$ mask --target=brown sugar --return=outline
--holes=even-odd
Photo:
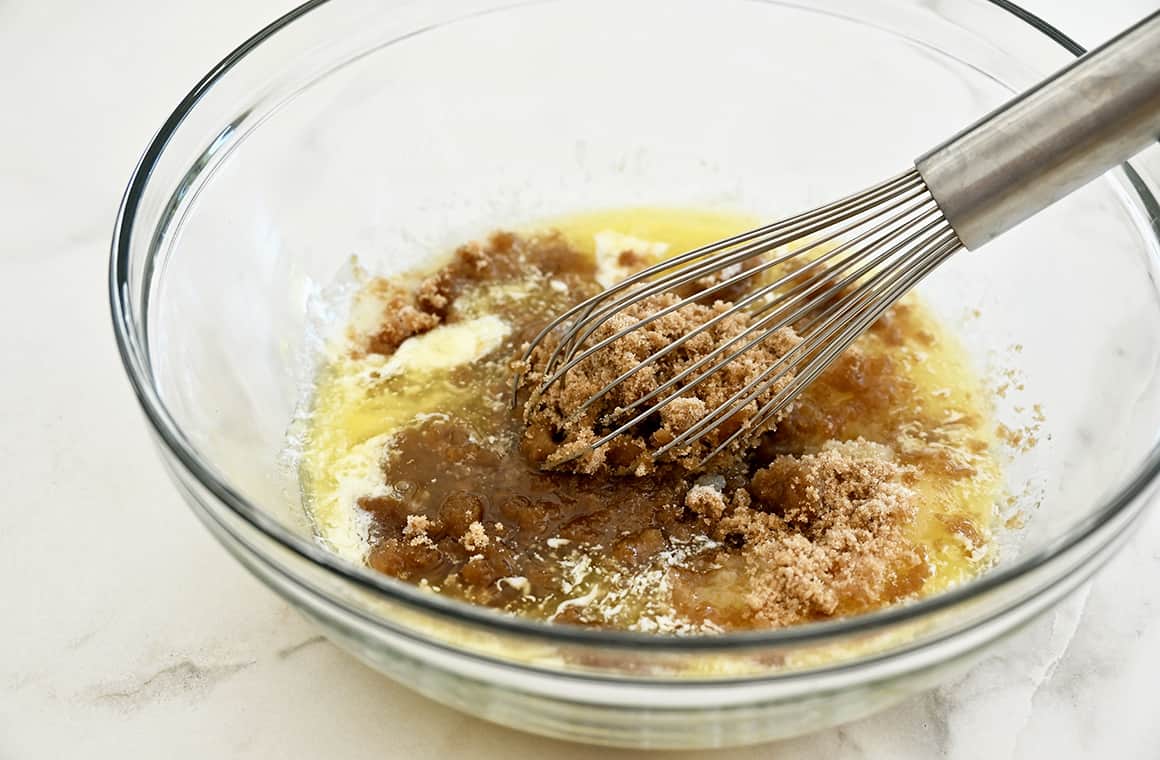
[[[708,520],[719,519],[724,513],[727,505],[725,496],[721,488],[716,488],[711,485],[696,484],[685,494],[684,505],[698,515]]]
[[[408,515],[405,524],[402,529],[402,536],[407,539],[410,545],[417,546],[431,543],[430,537],[427,532],[432,524],[429,518],[424,515]]]
[[[802,457],[782,456],[754,475],[750,487],[752,506],[737,508],[717,526],[721,535],[739,535],[745,540],[745,557],[752,584],[747,600],[759,621],[772,626],[859,612],[916,592],[928,573],[923,551],[907,537],[905,528],[917,513],[917,494],[906,485],[910,470],[895,463],[889,448],[857,440]]]
[[[539,266],[573,274],[584,274],[594,270],[591,261],[567,245],[559,235],[551,234],[529,239],[503,231],[492,234],[486,242],[471,242],[457,249],[450,264],[422,280],[412,291],[407,291],[392,282],[380,279],[373,281],[370,288],[377,291],[383,304],[379,329],[365,338],[365,351],[389,356],[408,338],[431,330],[447,320],[452,303],[467,289],[484,282],[505,281],[527,272],[528,254],[532,250]]]
[[[476,552],[487,547],[489,543],[489,538],[483,526],[480,522],[476,521],[470,524],[467,530],[462,536],[461,541],[465,549],[469,552]]]
[[[733,408],[736,395],[749,384],[769,380],[758,397],[741,406],[695,441],[669,451],[660,461],[673,462],[695,471],[703,460],[740,428],[753,422],[762,408],[793,380],[791,372],[768,372],[800,341],[790,327],[777,331],[659,409],[604,446],[591,450],[592,445],[617,427],[622,419],[616,413],[659,389],[713,351],[737,339],[720,359],[744,346],[753,336],[741,337],[753,324],[745,311],[729,313],[732,303],[719,300],[710,305],[692,302],[666,314],[662,311],[681,302],[680,295],[665,293],[644,298],[612,316],[594,331],[589,345],[595,345],[651,316],[655,318],[587,357],[541,394],[535,390],[544,378],[543,368],[557,343],[550,340],[536,347],[523,379],[532,396],[525,409],[527,452],[545,467],[588,474],[645,475],[656,469],[650,451],[673,441],[719,407]],[[776,425],[775,416],[736,440],[725,451],[736,456],[746,447],[748,438]],[[700,329],[677,350],[668,352],[647,364],[642,364],[675,341]],[[605,395],[579,412],[586,401],[602,389],[615,382]],[[637,370],[624,380],[616,381],[631,370]],[[703,363],[696,373],[710,366]]]
[[[722,319],[579,415],[573,413],[584,400],[653,353],[725,312],[730,301],[692,302],[600,350],[542,396],[533,397],[545,356],[534,353],[516,409],[511,404],[511,361],[552,317],[599,290],[592,259],[555,234],[529,236],[502,233],[462,247],[445,267],[407,287],[383,280],[375,284],[385,303],[381,324],[351,351],[389,354],[410,336],[486,313],[504,320],[511,332],[493,353],[426,382],[464,391],[465,402],[419,415],[391,433],[382,461],[382,487],[357,501],[371,521],[369,563],[374,569],[472,602],[563,624],[669,632],[700,632],[775,627],[862,612],[918,594],[932,571],[926,551],[910,530],[920,506],[914,479],[923,471],[966,480],[974,470],[958,464],[956,440],[940,437],[939,427],[902,412],[915,389],[890,355],[851,348],[790,408],[751,439],[697,470],[705,453],[755,415],[759,404],[773,396],[786,377],[711,432],[706,441],[655,463],[647,453],[685,431],[793,349],[799,339],[790,329],[774,334],[693,391],[679,396],[594,454],[587,447],[611,429],[608,417],[753,325],[744,313]],[[683,294],[664,294],[643,300],[601,328],[593,342],[676,302]],[[927,344],[913,329],[913,315],[898,311],[876,328],[885,345]],[[986,539],[965,517],[944,524],[962,543]],[[617,263],[645,266],[646,259],[629,253]],[[520,295],[487,300],[488,288]]]
[[[368,339],[366,349],[370,353],[390,355],[408,338],[428,331],[437,326],[441,320],[438,315],[419,308],[410,298],[402,296],[394,296],[387,303],[383,311],[383,320],[379,330]]]

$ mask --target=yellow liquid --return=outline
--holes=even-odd
[[[911,295],[897,320],[904,338],[896,346],[871,333],[858,341],[867,354],[885,353],[914,388],[889,416],[909,420],[925,440],[907,438],[901,444],[926,451],[939,448],[971,475],[952,476],[937,468],[923,468],[914,486],[921,496],[919,514],[912,526],[912,537],[926,549],[931,572],[920,593],[934,593],[973,577],[990,558],[987,551],[1000,489],[1000,470],[992,452],[992,425],[987,394],[958,341]],[[376,473],[385,439],[420,414],[450,410],[469,413],[473,400],[469,391],[450,382],[451,369],[418,367],[385,380],[373,377],[383,361],[382,357],[336,359],[320,376],[302,459],[303,486],[320,536],[336,550],[357,561],[365,557],[365,538],[350,527],[358,517],[353,501]],[[733,213],[698,210],[639,208],[586,213],[550,220],[539,227],[557,229],[579,250],[594,254],[596,235],[609,231],[668,245],[666,255],[674,255],[756,226],[758,219]],[[854,420],[842,430],[841,438],[865,437],[899,448],[896,430],[884,432],[883,419]],[[489,301],[506,297],[497,291],[478,301],[478,312],[486,313]],[[824,399],[825,404],[843,404],[850,400],[834,394]]]
[[[951,478],[937,472],[923,471],[915,486],[923,498],[912,537],[926,548],[933,572],[924,585],[923,594],[938,592],[972,577],[989,558],[986,552],[1001,490],[1001,472],[994,454],[993,425],[988,394],[958,339],[929,312],[913,294],[907,298],[906,333],[926,332],[933,338],[927,346],[909,340],[898,346],[888,345],[871,333],[859,339],[868,352],[889,352],[905,376],[913,382],[916,393],[906,403],[920,410],[927,426],[938,429],[947,438],[934,444],[950,446],[975,473],[969,478]],[[634,208],[580,214],[553,220],[548,225],[562,231],[573,245],[591,254],[595,235],[606,229],[642,239],[669,243],[668,255],[677,254],[761,225],[761,219],[729,212],[652,208]],[[856,425],[848,433],[874,440],[878,431],[872,422],[864,427]],[[826,401],[843,404],[846,399],[834,398]],[[977,452],[966,446],[973,439]]]

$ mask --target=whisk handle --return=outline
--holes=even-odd
[[[1160,136],[1160,10],[1001,107],[916,160],[915,165],[952,227],[968,249],[980,246],[1137,153]]]

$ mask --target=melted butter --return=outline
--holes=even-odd
[[[574,247],[591,255],[595,255],[598,236],[610,231],[624,236],[667,245],[665,252],[669,255],[675,255],[754,227],[759,223],[754,217],[733,212],[707,210],[640,207],[581,213],[549,220],[544,226],[559,229]]]
[[[912,527],[913,536],[926,550],[931,572],[921,593],[935,593],[974,576],[989,559],[987,548],[1002,479],[994,456],[988,396],[957,339],[912,295],[895,312],[894,339],[874,331],[858,341],[868,356],[887,355],[911,389],[896,407],[846,421],[836,438],[863,437],[893,446],[902,458],[940,466],[923,466],[914,487],[920,495],[919,514]],[[419,415],[449,411],[469,416],[478,403],[472,391],[452,381],[456,366],[472,361],[491,379],[501,379],[506,372],[506,355],[481,362],[480,346],[499,346],[495,338],[503,329],[492,321],[491,335],[457,334],[451,344],[474,347],[457,356],[454,349],[433,351],[429,362],[422,361],[423,352],[403,344],[404,352],[421,358],[409,362],[405,372],[390,372],[389,359],[373,356],[355,358],[339,352],[320,376],[302,459],[302,475],[307,502],[323,540],[350,560],[364,561],[367,550],[365,530],[349,527],[362,525],[356,502],[359,487],[364,494],[384,486],[367,481],[378,466],[384,442]],[[650,251],[676,254],[756,226],[752,217],[726,212],[641,208],[587,213],[551,220],[542,226],[560,230],[574,247],[596,256],[599,237],[611,233],[650,242]],[[552,313],[550,298],[539,283],[528,282],[481,289],[461,305],[463,316],[485,318],[499,308],[536,308]],[[839,407],[853,400],[818,383],[806,392],[822,407]]]
[[[918,477],[913,486],[920,496],[918,516],[912,527],[912,537],[925,548],[932,573],[923,586],[923,595],[939,592],[973,577],[990,558],[989,547],[1002,481],[997,459],[988,393],[957,338],[912,294],[893,313],[902,341],[897,345],[873,331],[859,339],[859,344],[868,355],[888,355],[896,367],[896,372],[912,384],[913,391],[900,400],[900,405],[867,419],[856,419],[842,430],[843,437],[863,437],[891,445],[902,460],[918,464]],[[820,385],[810,390],[822,405],[836,405],[850,402]]]
[[[324,542],[343,557],[362,563],[370,546],[366,514],[356,507],[359,497],[377,495],[383,490],[382,457],[390,448],[390,435],[420,415],[453,409],[470,413],[474,392],[451,381],[451,371],[462,365],[475,362],[499,348],[511,331],[506,323],[486,311],[493,302],[485,297],[474,305],[482,316],[438,328],[405,341],[391,357],[351,354],[347,346],[336,346],[331,360],[319,380],[303,450],[301,472],[308,508]]]
[[[382,486],[382,455],[390,446],[390,435],[420,414],[462,406],[465,393],[446,382],[445,372],[409,373],[383,378],[380,373],[386,363],[373,356],[362,358],[339,358],[332,361],[319,378],[301,459],[301,476],[307,508],[323,542],[343,557],[355,562],[363,562],[369,549],[369,536],[367,530],[348,527],[364,523],[364,513],[357,506],[357,500]]]

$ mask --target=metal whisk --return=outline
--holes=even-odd
[[[542,393],[599,350],[671,312],[754,278],[765,276],[727,312],[718,315],[653,354],[589,397],[575,412],[580,415],[618,385],[732,314],[744,310],[751,321],[746,329],[605,420],[612,429],[588,448],[603,446],[677,398],[690,394],[704,381],[784,327],[794,327],[802,341],[673,440],[651,452],[654,459],[696,441],[788,378],[788,383],[710,453],[706,460],[777,415],[873,322],[935,268],[961,248],[975,249],[1160,139],[1160,11],[1016,98],[919,158],[909,170],[844,199],[702,247],[653,265],[575,306],[554,320],[532,341],[524,360],[551,334],[558,336],[535,393]],[[678,289],[712,276],[711,284],[597,341],[590,340],[602,324],[627,307],[649,297]]]

